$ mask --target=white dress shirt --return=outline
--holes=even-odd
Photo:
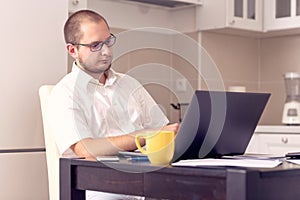
[[[65,156],[74,154],[69,147],[84,138],[97,138],[102,137],[124,135],[142,129],[162,127],[168,123],[168,120],[162,111],[142,85],[135,79],[125,74],[118,73],[110,69],[107,73],[107,78],[105,84],[101,84],[98,80],[89,75],[76,66],[75,62],[72,68],[72,72],[68,74],[53,88],[50,99],[50,103],[51,127],[54,133],[56,143],[61,155]]]

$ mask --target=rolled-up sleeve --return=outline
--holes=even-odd
[[[55,141],[60,153],[62,155],[74,144],[82,139],[92,137],[91,131],[88,127],[87,121],[83,111],[74,97],[74,94],[71,93],[66,89],[62,87],[55,87],[52,91],[48,106],[48,112],[49,116],[48,117],[50,126],[52,130]]]

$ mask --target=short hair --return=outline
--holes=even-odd
[[[104,21],[108,28],[109,28],[108,24],[104,17],[97,13],[93,11],[89,10],[81,10],[74,13],[69,17],[64,26],[64,38],[66,43],[78,43],[83,36],[83,34],[81,31],[81,24],[87,22],[93,22],[98,23],[102,21]]]

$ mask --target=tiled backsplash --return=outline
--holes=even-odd
[[[281,124],[281,119],[283,106],[285,99],[285,92],[283,78],[282,76],[285,72],[300,71],[300,35],[292,36],[265,38],[255,38],[238,36],[207,32],[203,32],[201,44],[215,63],[222,77],[225,88],[226,90],[231,86],[245,86],[247,92],[268,92],[272,93],[270,100],[266,108],[260,121],[260,124]],[[115,60],[113,67],[118,71],[125,73],[140,65],[147,65],[151,64],[171,67],[177,72],[185,77],[193,89],[198,89],[198,77],[197,70],[185,59],[172,53],[155,49],[144,49],[129,53]],[[191,91],[181,92],[175,92],[176,77],[172,75],[164,81],[169,81],[169,85],[151,84],[147,84],[146,87],[151,94],[159,104],[161,104],[167,115],[172,122],[178,121],[178,112],[171,107],[169,103],[187,103],[181,101],[188,101],[192,93]],[[195,40],[198,38],[198,33],[189,33],[187,35]],[[202,79],[201,89],[206,89],[205,81]],[[125,30],[115,29],[111,31],[116,34]],[[154,71],[149,74],[145,74],[145,78],[146,76],[157,73]],[[181,96],[188,97],[183,100]],[[183,49],[183,51],[189,51],[189,49]]]
[[[253,38],[211,33],[203,33],[202,41],[203,45],[217,64],[222,74],[224,82],[227,88],[231,85],[242,85],[246,86],[247,91],[260,92],[268,92],[272,94],[266,108],[260,121],[260,124],[281,124],[281,120],[284,102],[286,97],[285,92],[283,77],[282,75],[287,72],[300,72],[300,35],[266,38]]]

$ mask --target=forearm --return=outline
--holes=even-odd
[[[97,156],[110,155],[115,155],[120,151],[131,151],[136,149],[137,148],[135,144],[135,133],[131,134],[130,134],[119,136],[110,137],[104,138],[95,138],[97,139],[87,138],[82,140],[71,146],[72,149],[77,155],[81,157],[94,158]],[[140,141],[141,145],[142,145],[146,144],[145,143],[144,140]]]
[[[137,149],[135,142],[135,137],[138,133],[139,134],[161,130],[166,130],[173,131],[176,133],[179,127],[178,123],[174,124],[168,125],[158,129],[147,129],[136,131],[132,133],[124,135],[119,136],[98,138],[94,139],[90,138],[83,139],[80,141],[71,146],[71,148],[75,153],[77,156],[89,158],[95,158],[96,156],[111,155],[115,155],[120,151],[132,151]],[[145,142],[144,139],[140,139],[140,142],[141,146],[145,146]]]

